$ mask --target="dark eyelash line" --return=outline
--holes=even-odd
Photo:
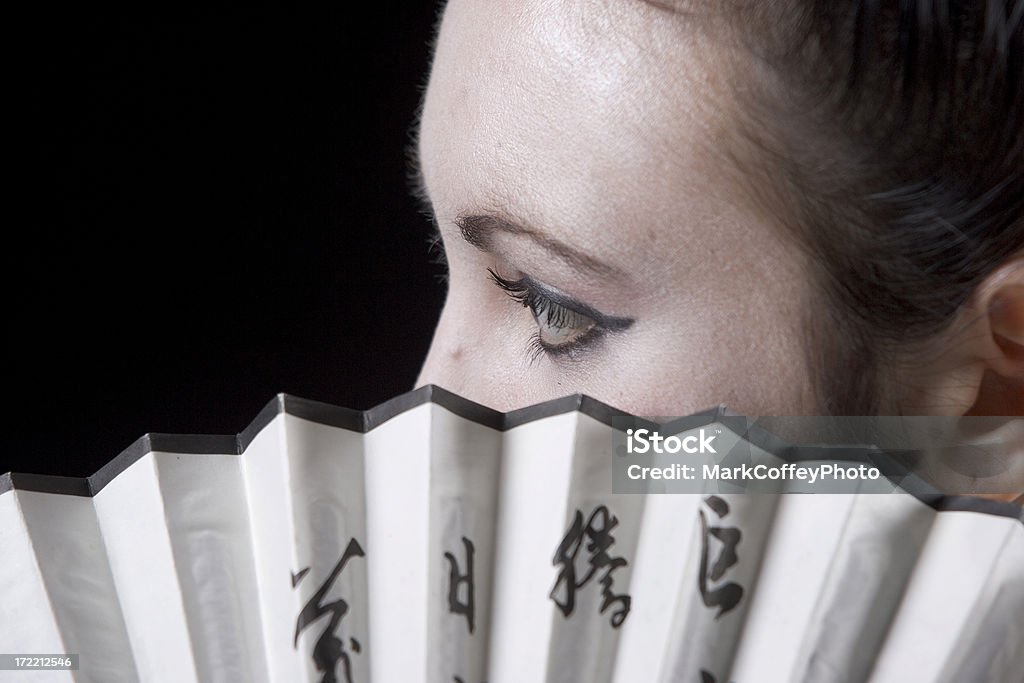
[[[535,318],[539,319],[546,314],[546,324],[561,327],[567,326],[569,316],[583,316],[557,304],[529,285],[525,278],[510,280],[501,276],[494,269],[488,269],[492,281],[519,304],[530,309]],[[555,357],[573,357],[581,350],[595,342],[604,332],[597,323],[592,323],[591,328],[570,343],[555,345],[546,343],[539,332],[532,333],[527,346],[528,361],[532,365],[543,355]]]
[[[633,319],[607,316],[579,302],[567,298],[537,283],[527,276],[512,281],[501,276],[493,269],[488,268],[490,279],[501,289],[521,305],[530,309],[536,319],[546,315],[545,323],[557,327],[572,327],[577,322],[574,318],[582,318],[591,322],[590,329],[569,343],[557,345],[546,344],[539,332],[532,334],[528,344],[529,361],[532,365],[541,355],[574,358],[582,351],[594,345],[605,333],[624,329],[633,323]]]
[[[549,354],[553,354],[557,355],[567,352],[556,349],[550,349],[543,341],[539,332],[532,334],[528,342],[528,360],[531,367],[542,355]]]
[[[572,313],[591,319],[599,327],[607,331],[621,331],[627,329],[636,321],[632,318],[606,315],[583,303],[567,297],[542,285],[526,275],[517,280],[510,280],[501,276],[493,268],[488,268],[490,279],[500,288],[505,291],[514,299],[523,305],[529,307],[539,315],[545,310],[549,311],[547,322],[563,325],[567,322],[566,315]],[[559,311],[558,318],[551,317],[553,311]]]
[[[488,269],[492,280],[515,300],[523,306],[529,308],[537,318],[546,314],[545,324],[564,328],[569,322],[568,318],[573,312],[566,308],[557,305],[552,301],[527,285],[524,279],[514,281],[503,278],[492,269]]]

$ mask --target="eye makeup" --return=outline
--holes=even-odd
[[[635,322],[633,318],[607,315],[584,303],[571,298],[555,289],[541,283],[525,274],[514,280],[503,277],[495,269],[488,268],[490,279],[514,300],[531,311],[538,328],[530,343],[532,354],[531,360],[543,353],[553,357],[562,356],[574,358],[581,352],[593,347],[608,333],[626,330]]]

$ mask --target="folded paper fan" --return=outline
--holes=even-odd
[[[1024,669],[1024,518],[1016,505],[954,497],[923,499],[904,493],[764,494],[713,492],[668,495],[612,493],[614,410],[585,397],[569,397],[503,415],[438,389],[426,386],[364,413],[281,395],[238,437],[149,435],[88,480],[12,474],[0,480],[0,652],[79,654],[77,671],[0,671],[0,681],[64,681],[480,683],[808,682],[1021,682]],[[708,429],[724,422],[720,409],[691,419]]]

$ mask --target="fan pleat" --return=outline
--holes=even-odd
[[[794,487],[766,493],[747,493],[727,483],[708,484],[700,494],[612,493],[613,429],[601,411],[578,402],[509,422],[493,410],[474,420],[475,408],[448,394],[416,395],[368,422],[349,410],[341,422],[320,404],[298,403],[294,415],[283,398],[244,439],[244,453],[231,452],[232,439],[213,440],[200,454],[145,450],[127,457],[96,493],[64,485],[58,493],[11,485],[0,494],[0,651],[28,653],[79,653],[79,671],[36,671],[31,680],[69,682],[428,683],[956,683],[967,681],[1021,683],[1024,666],[1024,528],[1020,519],[967,503],[927,504],[884,481],[865,484],[859,493],[809,495]],[[20,674],[0,670],[0,681],[21,681]],[[758,450],[759,461],[784,460]],[[165,448],[193,442],[164,440]]]

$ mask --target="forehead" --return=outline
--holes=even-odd
[[[424,176],[437,209],[456,212],[484,207],[512,207],[520,216],[547,226],[580,226],[597,221],[595,206],[603,216],[615,215],[616,227],[639,222],[653,230],[661,219],[676,221],[682,199],[721,195],[721,140],[728,127],[725,69],[713,58],[706,36],[685,18],[636,0],[529,2],[452,0],[445,11],[419,133]],[[615,230],[587,231],[588,242],[614,236]],[[710,210],[705,202],[682,202],[692,211]]]

